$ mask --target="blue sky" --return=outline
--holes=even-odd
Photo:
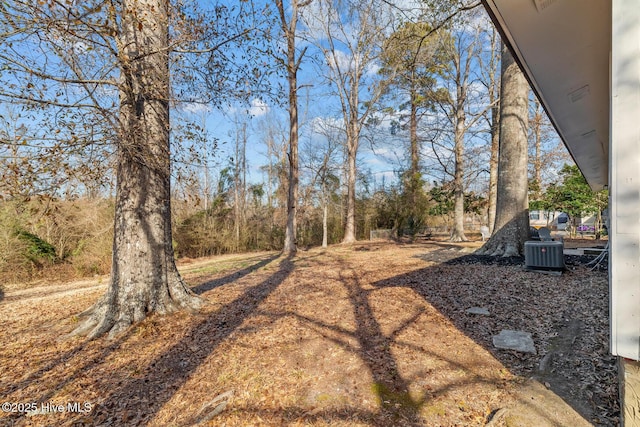
[[[186,118],[202,126],[204,122],[209,139],[219,141],[216,151],[209,150],[211,177],[217,176],[219,169],[228,165],[230,159],[234,154],[237,126],[234,122],[247,120],[247,159],[249,166],[249,181],[254,183],[263,181],[264,177],[259,167],[267,163],[262,123],[268,118],[276,123],[282,138],[287,138],[288,117],[283,107],[272,101],[263,101],[257,95],[249,98],[247,106],[235,103],[215,107],[198,104],[179,104],[171,114],[175,125],[182,124]],[[310,29],[300,25],[302,37],[298,41],[298,47],[308,49],[298,76],[300,89],[299,94],[301,149],[305,147],[305,141],[313,141],[315,147],[321,146],[322,135],[315,131],[318,123],[333,124],[343,123],[339,103],[335,93],[325,77],[328,62],[319,47],[327,49],[328,43],[317,22],[317,28]],[[362,170],[370,170],[378,185],[394,183],[398,169],[405,165],[407,137],[403,134],[392,135],[389,129],[391,117],[382,118],[373,143],[366,135],[362,138],[358,155]],[[348,67],[353,60],[344,43],[337,43],[335,59],[329,61],[338,61],[342,67]],[[366,69],[361,100],[367,100],[367,82],[375,78],[379,65],[373,61]],[[355,36],[356,29],[348,23],[344,26],[343,37],[346,41]],[[100,98],[107,103],[116,100],[115,93],[109,93],[103,90]],[[429,182],[446,178],[440,172],[425,176]],[[483,144],[483,138],[469,136],[469,146]],[[78,56],[93,54],[84,46],[78,45]],[[6,84],[10,82],[5,72],[1,80]],[[232,53],[242,56],[242,49],[237,49]],[[478,188],[485,184],[481,180],[477,180]],[[414,2],[407,0],[407,6],[413,6]],[[425,167],[429,165],[425,155]],[[428,147],[425,147],[425,154],[429,153]],[[435,170],[428,166],[427,172]],[[467,31],[474,30],[470,25]],[[26,125],[33,124],[31,119]],[[307,15],[312,16],[307,9]],[[69,94],[74,95],[73,89]]]

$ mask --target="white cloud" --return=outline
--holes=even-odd
[[[250,106],[242,105],[244,106],[229,106],[225,114],[229,116],[242,116],[249,115],[253,117],[259,117],[267,114],[270,110],[270,106],[263,101],[257,98],[255,98],[250,101]]]
[[[327,56],[326,60],[328,64],[331,68],[338,69],[342,70],[342,72],[346,72],[351,69],[354,64],[353,58],[346,53],[339,50],[335,50],[331,52],[327,52]]]
[[[342,131],[344,129],[344,125],[343,120],[332,117],[316,117],[312,119],[310,126],[313,133],[324,134]]]
[[[185,102],[180,104],[180,109],[185,112],[196,115],[199,114],[211,112],[211,108],[207,104],[196,102]]]
[[[249,108],[249,112],[252,116],[257,117],[264,115],[268,113],[270,108],[265,102],[259,99],[256,98],[251,101],[251,107]]]
[[[366,75],[370,77],[378,74],[381,68],[380,64],[376,62],[368,64],[365,71]]]

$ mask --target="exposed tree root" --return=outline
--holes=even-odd
[[[483,255],[507,257],[520,256],[517,245],[511,243],[507,243],[494,241],[494,242],[489,241],[483,246],[474,252],[478,255]],[[492,244],[488,244],[491,242]]]
[[[455,234],[457,235],[452,235],[449,240],[451,242],[458,243],[463,242],[467,242],[470,240],[463,234]]]
[[[155,292],[150,295],[157,295],[157,298],[143,299],[117,298],[119,289],[112,283],[106,294],[90,308],[77,316],[81,319],[80,324],[72,331],[71,336],[84,336],[91,340],[107,333],[109,339],[116,337],[124,332],[131,326],[141,321],[152,313],[167,314],[179,311],[186,311],[195,312],[204,304],[204,300],[195,294],[181,282],[168,287],[168,292]]]
[[[515,257],[522,256],[524,248],[524,244],[529,234],[528,215],[519,215],[501,227],[486,241],[482,247],[475,252],[478,255],[483,255],[507,257]]]

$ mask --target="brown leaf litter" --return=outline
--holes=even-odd
[[[514,411],[524,398],[552,402],[536,421],[552,425],[577,419],[596,425],[617,425],[618,410],[615,360],[608,352],[608,290],[606,273],[575,263],[561,277],[526,272],[518,260],[503,264],[466,256],[476,244],[450,244],[434,241],[423,243],[368,242],[306,251],[287,259],[270,252],[196,260],[182,266],[185,279],[210,303],[196,315],[152,316],[116,339],[87,341],[77,338],[59,338],[74,328],[74,315],[91,305],[104,291],[104,286],[64,284],[20,294],[8,288],[0,307],[0,328],[2,332],[0,392],[3,401],[15,404],[0,414],[1,425],[30,426],[50,425],[253,426],[445,426],[527,425],[526,411]],[[538,352],[534,355],[495,349],[491,339],[504,328],[531,332]],[[484,307],[490,315],[468,314],[469,307]],[[550,408],[560,408],[565,418],[557,418]]]

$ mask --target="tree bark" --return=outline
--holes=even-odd
[[[497,33],[494,28],[491,37],[491,54],[489,63],[488,78],[488,91],[489,101],[492,106],[490,112],[490,130],[491,140],[489,174],[488,216],[488,225],[490,236],[493,232],[495,223],[497,197],[498,156],[499,154],[499,115],[500,109],[498,101],[500,94],[500,79],[498,73],[499,57],[500,53],[499,48],[500,45]]]
[[[297,229],[296,212],[296,205],[298,193],[299,168],[298,151],[298,123],[297,100],[297,84],[296,71],[290,72],[289,83],[289,90],[290,92],[289,99],[290,131],[289,142],[289,151],[288,155],[289,165],[287,207],[287,220],[285,234],[285,239],[283,253],[288,254],[296,252],[297,248],[297,240],[296,233]]]
[[[328,210],[327,201],[323,199],[323,216],[322,223],[323,227],[322,238],[322,246],[323,248],[327,248],[328,244],[328,230],[327,226],[328,214]]]
[[[542,158],[541,160],[542,152],[542,128],[543,112],[540,104],[538,100],[534,98],[534,106],[535,106],[533,118],[533,141],[534,145],[533,172],[533,177],[535,185],[535,191],[532,195],[535,200],[539,200],[542,196]]]
[[[420,218],[423,213],[419,204],[420,193],[422,190],[422,180],[420,168],[420,146],[418,136],[418,94],[415,82],[415,73],[413,71],[412,74],[410,93],[410,155],[411,159],[409,175],[406,184],[406,190],[409,194],[409,213],[408,222],[411,239],[413,240],[418,230],[417,229],[421,224]]]
[[[458,92],[455,111],[454,152],[455,161],[454,182],[454,223],[452,233],[450,239],[453,242],[457,242],[468,241],[464,233],[464,146],[465,124],[465,116],[464,105],[466,101],[465,87],[458,85]]]
[[[350,70],[349,78],[351,82],[350,90],[347,95],[348,99],[348,108],[343,108],[343,113],[346,119],[347,169],[347,190],[346,213],[344,233],[342,243],[347,244],[353,243],[357,241],[355,215],[356,217],[356,194],[357,164],[356,159],[359,146],[360,130],[360,117],[358,113],[359,97],[359,87],[361,74],[361,70],[356,66],[354,70]]]
[[[453,190],[454,194],[454,220],[453,229],[451,234],[450,241],[457,242],[468,241],[464,233],[464,174],[465,170],[464,157],[464,153],[465,135],[467,130],[465,106],[467,103],[467,86],[470,73],[470,58],[473,48],[473,43],[466,48],[467,52],[466,59],[463,66],[463,54],[458,50],[455,51],[452,59],[455,71],[454,79],[456,86],[456,97],[452,105],[452,123],[454,127],[454,157],[455,161],[454,170]]]
[[[418,124],[418,119],[417,115],[418,111],[418,96],[417,89],[415,86],[414,79],[412,79],[410,91],[410,144],[411,164],[410,168],[411,172],[412,180],[416,180],[420,171],[420,161],[419,144],[417,132]],[[412,196],[414,204],[416,200],[415,193]],[[411,189],[415,192],[416,188]]]
[[[482,254],[509,256],[516,256],[523,253],[524,243],[529,237],[528,197],[528,102],[529,84],[507,48],[502,46],[500,121],[500,136],[497,208],[494,234],[477,253]]]
[[[284,7],[282,0],[276,0],[282,27],[287,43],[287,52],[286,65],[289,93],[289,149],[288,156],[289,164],[287,206],[287,218],[283,253],[288,254],[296,252],[297,248],[297,239],[296,235],[297,227],[296,218],[299,178],[298,141],[298,118],[297,75],[303,53],[296,59],[296,30],[298,15],[298,2],[294,0],[291,5],[292,11],[291,18],[287,24]]]
[[[495,223],[497,203],[498,162],[499,154],[499,107],[497,106],[491,109],[491,148],[489,174],[490,174],[489,183],[489,191],[488,226],[491,234],[493,234]]]
[[[356,159],[359,142],[359,122],[357,117],[352,117],[348,125],[349,129],[347,133],[347,189],[346,212],[344,234],[342,243],[347,244],[356,242],[356,225],[355,221],[356,201],[356,178],[357,170]]]
[[[117,175],[113,251],[111,278],[107,292],[93,307],[81,315],[86,318],[74,332],[92,338],[108,332],[110,336],[114,336],[153,312],[166,313],[179,309],[197,309],[203,301],[187,288],[176,268],[172,243],[170,193],[169,102],[168,19],[168,2],[163,0],[124,0],[122,6],[122,31],[118,42],[122,81],[120,95],[120,125],[117,152]]]

